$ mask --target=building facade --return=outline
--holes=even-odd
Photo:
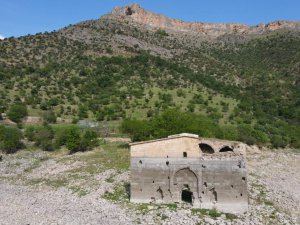
[[[215,208],[224,212],[239,213],[247,211],[248,207],[247,180],[247,172],[245,160],[245,144],[237,142],[200,138],[196,135],[184,133],[157,140],[134,143],[130,144],[131,154],[131,192],[130,201],[136,203],[180,203],[185,202],[190,204],[196,208],[203,208],[210,209]]]

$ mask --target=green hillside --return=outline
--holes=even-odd
[[[57,117],[74,119],[87,119],[95,121],[127,121],[125,132],[130,132],[130,122],[142,121],[151,127],[163,112],[168,113],[169,108],[183,113],[177,116],[186,116],[211,121],[211,126],[216,126],[223,132],[210,132],[202,134],[200,130],[190,130],[206,136],[234,139],[260,144],[271,144],[276,147],[300,147],[300,34],[296,31],[278,31],[240,42],[229,42],[220,40],[215,42],[204,41],[197,43],[193,37],[178,35],[161,30],[155,31],[140,27],[132,27],[125,23],[101,19],[97,21],[89,21],[68,27],[60,31],[17,38],[11,38],[0,41],[0,112],[7,112],[13,104],[25,104],[30,115],[37,116],[46,111],[54,111]],[[162,136],[169,132],[190,131],[188,127],[182,126],[185,130],[177,129],[159,133],[149,129],[147,134],[136,139],[146,139]],[[129,41],[122,45],[115,43],[121,37],[128,37]],[[233,135],[229,137],[223,135],[228,129],[233,130]],[[134,44],[133,39],[143,44]]]

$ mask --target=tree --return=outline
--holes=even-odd
[[[21,141],[22,135],[20,131],[17,128],[7,127],[0,125],[0,150],[1,150],[5,153],[13,153],[17,151],[18,149],[22,147],[22,145]]]
[[[44,125],[36,130],[34,135],[34,139],[36,143],[36,145],[42,148],[42,150],[47,151],[51,151],[54,149],[53,146],[54,131],[53,130],[50,125]]]
[[[88,117],[88,110],[86,106],[83,105],[79,106],[78,113],[78,115],[79,119],[83,119]]]
[[[33,126],[29,126],[31,127],[27,127],[25,130],[25,133],[24,134],[26,138],[30,141],[34,141],[35,139],[35,130]]]
[[[97,146],[98,146],[99,143],[97,133],[95,131],[91,130],[87,130],[83,136],[82,141],[82,151],[86,150],[90,150]]]
[[[81,150],[81,139],[79,129],[75,127],[71,127],[68,131],[66,138],[66,146],[71,152],[72,153],[76,152]]]
[[[25,118],[28,114],[27,109],[25,105],[21,104],[16,104],[11,106],[7,115],[9,119],[17,123],[20,123],[24,117]]]

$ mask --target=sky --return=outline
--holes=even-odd
[[[116,6],[122,6],[130,4],[134,2],[139,4],[146,9],[158,13],[171,17],[191,22],[232,23],[245,23],[251,25],[255,25],[261,23],[266,23],[276,20],[292,20],[300,21],[300,0],[137,0],[133,1],[125,0],[0,0],[0,39],[4,37],[17,37],[40,32],[51,31],[82,21],[92,19],[97,19],[102,15],[110,12]]]

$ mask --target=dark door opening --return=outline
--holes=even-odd
[[[191,191],[187,190],[182,190],[181,200],[184,202],[192,204],[193,200],[193,193]]]

